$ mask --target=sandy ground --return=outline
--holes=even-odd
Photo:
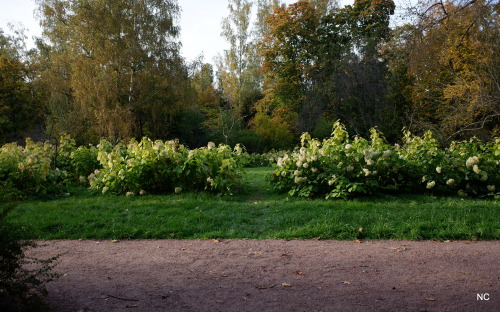
[[[228,240],[152,240],[128,241],[74,241],[62,240],[39,242],[43,246],[30,250],[29,254],[43,259],[63,253],[55,270],[63,275],[57,280],[48,284],[49,299],[55,311],[81,312],[92,311],[346,311],[500,311],[500,242],[435,242],[381,241],[348,242],[340,241]]]

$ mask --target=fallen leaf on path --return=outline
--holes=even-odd
[[[347,285],[351,284],[351,282],[347,281],[343,281],[342,284]]]
[[[219,241],[221,240],[213,239],[212,242],[217,243],[221,242]]]
[[[360,243],[364,242],[362,240],[358,239],[356,239],[355,242],[356,243],[360,244]]]
[[[134,308],[138,307],[138,305],[126,305],[126,308]]]
[[[288,283],[282,283],[282,286],[285,287],[292,287],[292,285]]]
[[[297,270],[292,273],[299,275],[303,275],[305,274],[301,271]]]
[[[424,298],[428,301],[436,301],[436,299],[434,298]]]

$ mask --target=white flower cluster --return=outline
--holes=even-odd
[[[302,183],[306,181],[307,181],[307,177],[302,177],[296,176],[294,180],[295,183],[298,184]]]
[[[472,167],[475,165],[479,164],[479,160],[478,156],[475,156],[468,158],[466,162],[466,167],[470,169]]]

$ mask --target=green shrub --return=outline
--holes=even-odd
[[[498,191],[500,166],[499,162],[500,148],[500,139],[486,144],[474,139],[469,141],[451,143],[450,148],[442,149],[429,131],[423,137],[413,136],[410,132],[405,133],[403,146],[387,144],[380,132],[372,128],[370,140],[357,137],[351,139],[343,125],[336,123],[331,137],[320,141],[313,139],[306,133],[301,136],[301,148],[279,158],[271,180],[275,188],[280,191],[288,191],[290,195],[307,197],[320,196],[327,198],[345,198],[378,192],[394,191],[415,192],[430,192],[452,194],[463,196],[498,196]]]
[[[148,192],[157,193],[165,193],[178,192],[182,190],[204,190],[222,193],[231,193],[238,188],[243,170],[244,160],[239,157],[243,150],[237,145],[233,151],[228,145],[220,145],[216,147],[214,143],[209,143],[207,147],[190,150],[176,141],[170,141],[164,142],[160,140],[154,142],[144,137],[140,143],[132,139],[128,145],[119,144],[111,149],[109,142],[103,140],[98,146],[98,159],[102,168],[89,176],[91,188],[102,191],[104,193],[110,192],[130,195],[143,194]]]
[[[51,273],[57,257],[46,260],[41,260],[25,257],[25,251],[29,248],[36,247],[35,243],[19,239],[22,236],[19,229],[5,221],[6,214],[13,206],[0,212],[0,311],[47,311],[48,307],[44,300],[47,293],[44,284],[54,279],[58,275]]]
[[[51,158],[53,150],[51,143],[34,142],[27,138],[25,147],[20,146],[15,143],[6,144],[0,148],[0,187],[5,189],[2,192],[3,198],[22,197],[26,195],[41,194],[57,190],[62,183],[67,177],[67,171],[51,168]]]

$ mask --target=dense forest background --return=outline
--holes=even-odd
[[[180,6],[176,0],[96,0],[90,1],[38,0],[38,15],[44,35],[37,39],[35,48],[27,50],[23,31],[9,35],[0,29],[0,144],[31,137],[37,140],[52,140],[67,132],[81,144],[96,143],[103,137],[113,142],[146,136],[155,139],[177,139],[193,148],[211,141],[230,144],[243,143],[251,153],[293,147],[305,131],[320,139],[329,135],[335,121],[340,120],[353,135],[368,136],[370,128],[377,127],[391,143],[397,141],[404,127],[417,134],[430,129],[443,143],[475,136],[487,141],[500,133],[500,6],[498,0],[418,1],[405,8],[407,23],[393,26],[390,22],[396,8],[393,0],[355,0],[354,4],[340,8],[334,0],[299,1],[287,6],[276,0],[228,0],[229,14],[222,22],[221,34],[231,47],[221,53],[214,67],[200,59],[187,63],[180,54],[179,28]]]

